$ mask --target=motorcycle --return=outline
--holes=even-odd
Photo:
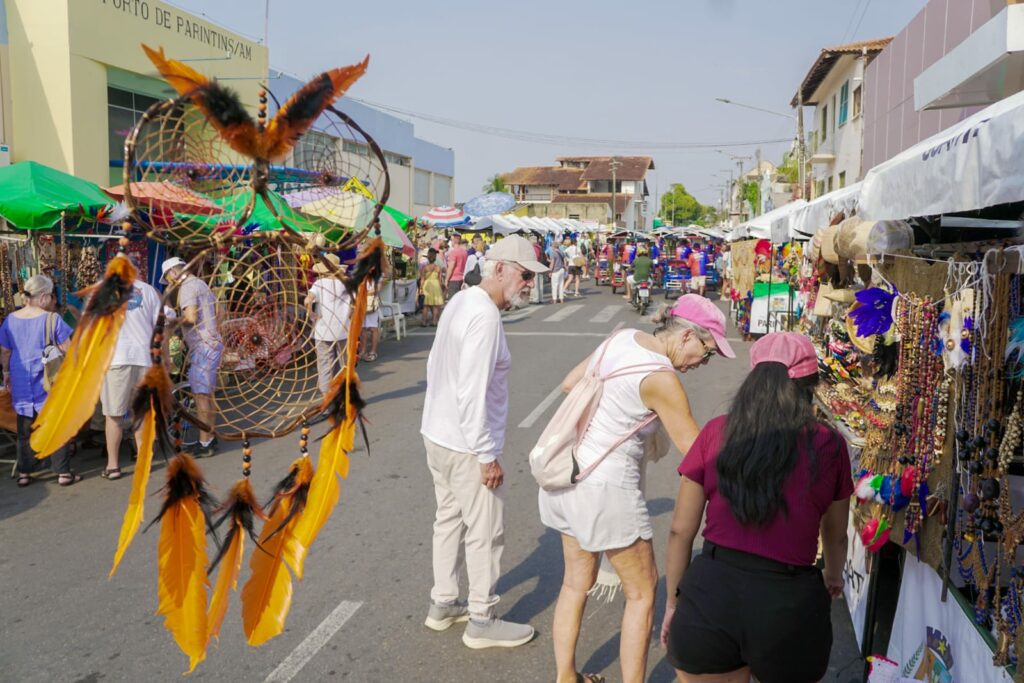
[[[650,302],[650,280],[643,280],[635,283],[633,288],[631,304],[641,315],[645,314]]]

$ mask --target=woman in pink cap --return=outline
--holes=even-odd
[[[832,641],[830,601],[842,593],[850,496],[854,489],[845,441],[829,426],[816,420],[812,407],[812,391],[818,380],[817,356],[809,339],[794,332],[767,334],[751,347],[752,370],[738,391],[729,413],[706,424],[678,469],[682,476],[673,517],[667,557],[668,597],[661,638],[681,682],[747,683],[752,676],[762,683],[807,683],[820,680],[826,673]],[[703,553],[691,561],[692,547],[706,509]],[[824,538],[824,575],[815,565],[819,528]]]
[[[620,658],[624,682],[644,681],[658,575],[652,548],[652,530],[647,505],[640,487],[641,465],[647,443],[662,425],[677,448],[685,454],[699,433],[684,389],[677,375],[704,364],[716,353],[732,359],[735,355],[725,338],[725,316],[711,301],[693,294],[681,297],[672,308],[664,307],[653,319],[658,326],[652,334],[633,329],[619,330],[568,374],[561,387],[568,393],[588,371],[596,371],[604,380],[600,403],[575,453],[581,473],[598,462],[591,472],[570,488],[538,493],[541,521],[561,534],[565,567],[563,581],[554,616],[553,635],[558,681],[601,681],[600,676],[576,674],[575,651],[588,594],[597,577],[600,555],[604,553],[621,579],[626,602],[621,631]]]

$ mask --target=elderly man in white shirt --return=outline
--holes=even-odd
[[[469,648],[514,647],[530,641],[535,634],[532,626],[499,620],[494,613],[499,597],[495,594],[504,542],[503,514],[504,498],[502,456],[508,411],[508,378],[511,362],[499,312],[525,304],[536,274],[546,272],[529,241],[513,235],[498,242],[486,253],[480,285],[455,293],[443,312],[427,364],[427,385],[421,429],[438,502],[433,537],[433,585],[426,626],[438,631],[469,620],[462,640]],[[469,583],[468,605],[459,601],[458,573],[463,556]]]

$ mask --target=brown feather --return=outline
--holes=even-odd
[[[231,527],[228,532],[221,550],[211,563],[210,572],[223,559],[224,563],[221,567],[210,603],[208,617],[208,631],[210,636],[219,638],[219,630],[227,610],[230,592],[236,590],[244,549],[244,539],[247,534],[255,541],[253,526],[254,517],[264,518],[248,478],[244,478],[234,485],[223,507],[224,515],[216,524],[218,525],[226,518],[230,517]]]
[[[331,104],[365,73],[369,58],[368,54],[362,62],[344,67],[336,68],[321,74],[310,81],[285,102],[268,124],[262,143],[262,157],[272,162],[279,161],[285,157],[297,141],[325,110]]]
[[[129,503],[123,519],[112,567],[107,578],[113,577],[128,547],[131,543],[143,520],[143,507],[151,468],[157,424],[155,409],[151,408],[145,412],[142,422],[142,432],[132,479],[132,487],[129,498]]]

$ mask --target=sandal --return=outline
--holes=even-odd
[[[605,677],[599,674],[591,673],[577,673],[577,677],[576,679],[577,683],[605,683]]]
[[[122,478],[122,472],[120,468],[114,468],[106,469],[106,468],[102,470],[100,477],[110,480],[116,480]]]
[[[378,355],[374,353],[370,353],[366,355],[365,360],[368,362],[372,362],[376,360]]]
[[[18,487],[26,487],[32,483],[33,479],[30,474],[19,473],[17,477],[17,483]]]
[[[58,474],[58,484],[63,487],[66,487],[82,481],[83,477],[75,472],[70,472],[68,473],[64,473]]]

